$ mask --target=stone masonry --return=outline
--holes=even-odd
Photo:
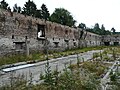
[[[93,33],[87,32],[78,28],[73,28],[55,23],[54,22],[46,21],[42,19],[36,18],[30,16],[26,16],[21,14],[10,12],[0,9],[0,55],[3,55],[7,53],[16,52],[24,52],[28,51],[28,53],[34,51],[40,51],[44,50],[45,47],[49,48],[49,50],[58,50],[63,51],[61,50],[76,48],[81,47],[98,46],[104,44],[103,41],[105,42],[109,42],[104,40],[109,40],[109,36],[107,36],[107,39],[105,36],[101,36]],[[114,39],[116,39],[115,37]]]

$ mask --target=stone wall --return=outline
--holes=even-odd
[[[103,45],[108,45],[106,46],[113,45],[120,45],[120,35],[116,35],[112,34],[114,35],[103,35],[102,38]]]
[[[87,32],[83,30],[77,28],[73,28],[55,23],[36,18],[30,16],[26,16],[21,14],[10,12],[3,10],[0,9],[0,54],[4,54],[10,52],[24,52],[28,49],[31,51],[40,51],[45,49],[43,48],[49,47],[50,50],[62,50],[75,48],[80,47],[84,47],[101,45],[101,36],[93,33]]]

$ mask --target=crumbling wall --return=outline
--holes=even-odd
[[[80,39],[80,35],[81,31],[80,29],[70,28],[72,27],[62,25],[52,22],[43,20],[43,19],[36,18],[29,16],[24,15],[16,13],[10,12],[3,10],[0,9],[0,50],[1,54],[3,51],[4,53],[7,52],[26,51],[27,46],[29,46],[29,50],[31,51],[36,50],[40,51],[44,49],[43,47],[45,47],[45,42],[48,41],[49,43],[49,49],[54,50],[63,50],[67,49],[76,48],[80,45],[78,44],[85,46],[88,45],[86,46],[100,45],[101,39],[100,41],[100,36],[95,34],[91,33],[88,32],[88,35],[85,31],[84,36],[84,38]],[[38,37],[39,26],[43,25],[45,35],[41,36],[43,37]],[[95,44],[91,44],[94,42],[98,41],[96,42],[99,42]],[[82,44],[81,42],[79,43],[79,41],[82,41]],[[92,35],[91,36],[91,37],[88,36]],[[95,38],[98,37],[98,39]],[[91,40],[91,43],[88,43],[90,42]]]
[[[120,45],[120,35],[118,34],[119,35],[115,34],[117,35],[112,34],[114,35],[103,35],[102,38],[103,45],[106,45],[107,42],[109,45]],[[116,43],[118,44],[115,44]]]

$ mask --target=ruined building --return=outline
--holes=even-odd
[[[75,48],[79,47],[98,46],[103,44],[107,45],[112,44],[110,40],[112,40],[111,36],[102,36],[92,33],[84,31],[86,30],[77,29],[66,26],[51,22],[39,19],[40,18],[35,18],[30,16],[26,16],[21,14],[10,12],[3,10],[0,9],[0,55],[3,55],[7,53],[16,52],[25,52],[27,51],[28,53],[34,51],[40,51],[45,50],[43,49],[47,47],[50,50],[62,50]],[[119,41],[115,41],[114,44],[119,44],[120,39]],[[113,38],[116,40],[117,37]]]

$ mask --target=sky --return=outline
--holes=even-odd
[[[120,32],[120,0],[32,0],[37,6],[38,9],[40,9],[41,5],[44,3],[47,7],[51,15],[54,12],[55,8],[64,8],[68,10],[72,14],[74,18],[77,22],[77,26],[80,23],[85,23],[87,27],[92,27],[96,24],[94,23],[99,23],[100,26],[100,28],[103,23],[106,29],[107,30],[111,30],[112,26],[113,27],[115,28],[117,32]],[[25,3],[26,2],[29,0],[4,0],[8,3],[11,8],[17,3],[17,5],[23,7]],[[0,0],[1,1],[3,0]]]

